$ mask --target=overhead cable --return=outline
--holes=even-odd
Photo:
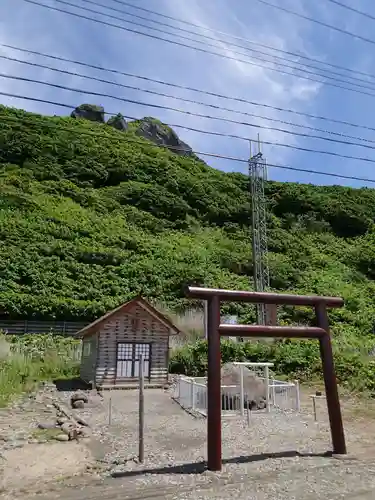
[[[22,1],[79,18],[125,31],[168,43],[182,47],[189,48],[199,52],[214,55],[226,59],[257,67],[261,67],[271,71],[322,84],[364,95],[375,97],[375,94],[358,89],[344,86],[339,84],[313,78],[305,75],[310,72],[301,68],[294,68],[295,70],[303,72],[303,74],[297,74],[285,70],[267,66],[247,60],[208,50],[201,47],[196,47],[185,43],[144,32],[106,21],[94,18],[48,5],[40,3],[34,0],[22,0]],[[109,17],[113,17],[98,11],[93,11],[92,9],[88,9],[73,5],[74,7],[82,9],[88,12],[92,12]],[[122,22],[126,22],[132,25],[137,25],[137,23],[122,20]],[[170,34],[172,36],[180,38],[187,38],[180,35]],[[275,66],[287,67],[287,66],[271,62]],[[68,4],[63,0],[54,0],[57,2]],[[360,85],[350,82],[343,83],[358,86]],[[264,61],[264,58],[260,58],[252,57],[259,60]],[[190,41],[197,42],[201,42],[190,38]],[[328,76],[322,75],[323,79]],[[155,30],[156,28],[146,27]],[[370,90],[370,87],[365,87]],[[164,32],[163,30],[157,30]]]
[[[280,107],[243,98],[232,96],[195,88],[190,86],[182,85],[131,73],[112,68],[105,67],[67,58],[25,48],[18,47],[13,45],[0,43],[1,47],[33,55],[44,57],[63,62],[67,62],[72,64],[79,65],[89,68],[102,71],[133,78],[166,86],[177,89],[185,90],[200,94],[250,105],[274,110],[287,113],[294,114],[300,116],[324,121],[366,130],[375,131],[375,127],[373,127],[325,116],[312,114],[287,108]]]
[[[282,11],[289,14],[309,21],[322,26],[333,30],[346,35],[359,39],[368,43],[375,44],[375,40],[365,37],[359,34],[355,33],[349,31],[338,27],[334,25],[329,24],[319,20],[291,10],[286,8],[279,5],[276,5],[266,0],[256,0],[260,3],[268,6]]]
[[[240,37],[231,33],[224,32],[205,26],[191,22],[181,18],[175,17],[136,5],[130,3],[123,0],[112,0],[112,2],[129,7],[130,8],[148,13],[156,16],[174,21],[197,28],[201,30],[218,34],[245,42],[249,44],[293,56],[321,64],[323,64],[338,69],[375,79],[375,75],[363,72],[346,67],[334,64],[330,62],[309,57],[301,53],[292,52],[254,41],[243,37]],[[346,6],[345,7],[360,14],[361,12],[356,9]],[[345,6],[336,0],[335,0],[327,0],[340,5]],[[375,20],[375,17],[362,13],[362,14]],[[90,0],[82,0],[86,2]]]
[[[97,133],[89,131],[75,130],[71,127],[67,127],[46,122],[44,118],[29,120],[28,118],[3,116],[0,111],[0,131],[2,124],[9,122],[16,124],[25,123],[28,127],[31,126],[41,125],[52,130],[63,131],[79,136],[81,135],[114,140],[114,134],[106,133]],[[345,175],[332,172],[314,170],[310,169],[267,163],[268,167],[291,171],[331,177],[357,181],[368,183],[375,183],[375,179],[363,177]],[[196,155],[209,157],[248,164],[249,160],[247,159],[208,152],[204,152],[194,150],[190,151]],[[136,144],[144,148],[147,144],[145,139],[139,141],[125,133],[117,131],[116,137],[121,142],[126,142]],[[166,150],[179,151],[186,151],[186,148],[173,146],[159,145],[154,145]],[[56,104],[57,106],[70,107],[69,105],[62,104],[40,99],[34,98],[31,100],[52,104]],[[116,132],[113,127],[107,127],[108,133],[110,128],[112,133]]]
[[[261,57],[261,58],[253,56],[253,53],[263,56],[271,57],[278,60],[296,64],[313,69],[326,72],[333,75],[351,79],[367,85],[359,85],[358,87],[370,89],[374,89],[375,82],[370,82],[364,79],[334,71],[314,65],[275,55],[246,46],[202,34],[198,32],[186,29],[167,23],[159,21],[119,9],[110,6],[93,0],[80,0],[82,2],[101,7],[111,11],[119,12],[125,15],[170,28],[182,32],[199,36],[203,38],[223,44],[229,47],[233,46],[239,48],[244,49],[252,54],[230,50],[235,54],[242,55],[264,62],[274,63],[274,61],[268,61]],[[358,86],[354,82],[332,78],[328,75],[308,71],[308,73],[337,81],[342,83],[346,83]],[[62,3],[82,9],[87,10],[83,7],[77,6],[65,0],[56,0]],[[216,48],[220,48],[220,46],[205,43],[201,40],[186,38]],[[295,69],[300,71],[304,68],[300,68],[293,66],[289,66],[283,63],[283,67]],[[142,24],[136,24],[144,28],[155,29],[153,27]],[[157,31],[166,34],[176,35],[175,34],[158,29]],[[113,16],[113,18],[127,22],[129,20]],[[100,13],[108,17],[112,17],[105,13]],[[294,54],[294,57],[302,57],[297,54]],[[277,49],[272,48],[272,50],[277,51]]]
[[[317,154],[321,154],[354,160],[372,163],[375,163],[375,159],[355,156],[338,153],[332,151],[320,150],[282,143],[274,143],[276,142],[262,140],[262,144],[290,149]],[[207,135],[243,140],[248,142],[251,141],[257,141],[257,139],[237,135],[199,129],[178,124],[172,124],[168,123],[167,125],[174,128],[177,128]],[[0,95],[15,98],[39,102],[45,102],[38,98],[34,98],[29,96],[18,95],[12,93],[0,92]],[[163,108],[163,106],[146,104],[139,101],[113,97],[116,99],[135,104],[140,104],[146,106],[150,106],[158,108]],[[47,103],[59,106],[60,104],[55,102],[47,101]],[[93,95],[102,95],[102,94],[94,92],[86,92]],[[46,84],[56,87],[64,88],[56,84]],[[64,108],[68,105],[63,104]],[[43,81],[39,83],[45,84]]]
[[[0,59],[6,60],[44,69],[62,74],[84,78],[90,81],[94,81],[149,94],[197,105],[207,107],[218,110],[260,119],[267,121],[276,122],[295,127],[350,139],[371,143],[375,143],[375,140],[354,136],[333,131],[309,126],[256,114],[229,108],[181,97],[152,90],[121,83],[79,73],[61,69],[38,63],[22,60],[8,56],[4,56],[0,54]],[[252,126],[252,124],[239,122],[234,123]],[[310,136],[314,138],[325,140],[325,138],[316,136]],[[219,117],[211,117],[214,119],[228,121]],[[300,135],[291,131],[284,132],[295,135]],[[361,144],[353,144],[351,145],[362,146]],[[11,78],[13,77],[7,74],[6,77]],[[259,125],[254,124],[254,126],[259,127]],[[208,118],[208,116],[203,117]]]

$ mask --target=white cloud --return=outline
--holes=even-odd
[[[254,14],[256,3],[240,2],[236,4],[223,0],[202,3],[198,0],[193,0],[188,3],[182,1],[164,0],[164,4],[170,15],[181,18],[205,28],[213,28],[261,43],[271,45],[277,48],[297,52],[307,52],[304,48],[304,34],[299,28],[297,23],[286,17],[280,23],[280,16],[273,14],[266,16],[262,7]],[[204,82],[204,86],[222,94],[233,95],[253,101],[263,102],[272,106],[298,109],[303,110],[307,101],[311,101],[318,93],[320,88],[319,84],[251,65],[232,60],[212,56],[202,64],[197,60],[194,80]],[[236,51],[245,52],[244,49],[235,48],[219,41],[225,38],[229,41],[263,51],[264,49],[250,45],[245,42],[202,30],[203,33],[217,39],[215,43],[221,47],[221,52],[229,57],[246,59],[248,58],[235,55]],[[257,108],[220,100],[222,105],[275,118],[280,117],[279,112],[269,109]],[[266,130],[259,130],[262,139],[268,141],[295,143],[296,139],[284,133]],[[257,131],[248,127],[231,125],[220,127],[226,129],[229,133],[254,137]],[[287,161],[288,154],[286,150],[275,148],[272,152],[272,162]],[[278,126],[269,121],[255,118],[250,122],[266,126]],[[211,140],[218,148],[223,139]],[[248,147],[245,142],[239,149],[245,153]],[[207,144],[210,139],[205,138],[201,141]],[[248,121],[243,117],[239,117],[239,121]],[[254,64],[263,64],[259,61],[253,60]],[[282,69],[278,66],[268,65],[277,69]],[[250,62],[252,53],[247,53]],[[229,115],[234,119],[239,115]],[[194,138],[191,133],[191,143]],[[219,126],[215,125],[215,131]]]

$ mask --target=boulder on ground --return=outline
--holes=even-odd
[[[65,442],[69,441],[69,436],[66,434],[57,434],[59,435],[55,436],[55,440],[63,442]]]
[[[78,391],[73,394],[72,395],[70,399],[71,401],[71,403],[78,401],[83,401],[84,403],[88,403],[88,397],[85,393],[81,391]]]
[[[83,409],[85,406],[85,404],[83,400],[77,400],[72,402],[72,408],[75,409]]]
[[[266,386],[264,381],[255,375],[245,367],[243,369],[244,402],[239,401],[239,392],[241,376],[241,367],[232,363],[225,363],[221,369],[221,386],[230,386],[222,388],[222,405],[223,409],[231,410],[240,409],[242,405],[250,410],[263,409],[266,407]]]
[[[52,429],[56,428],[56,423],[54,422],[42,422],[38,423],[38,428],[41,429],[45,430],[48,429]]]
[[[78,427],[75,425],[70,423],[66,423],[61,426],[61,430],[62,430],[64,434],[68,436],[69,440],[72,440],[77,439],[79,432]]]
[[[58,417],[56,421],[59,426],[60,426],[64,424],[70,420],[66,417]]]
[[[87,427],[80,427],[78,430],[78,436],[82,438],[90,438],[92,435],[92,430]]]

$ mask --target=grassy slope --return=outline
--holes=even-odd
[[[220,287],[249,288],[252,269],[249,234],[250,208],[246,177],[240,174],[225,174],[193,159],[179,157],[135,136],[133,128],[123,134],[105,125],[67,118],[45,117],[0,107],[0,289],[0,307],[17,316],[92,318],[137,292],[175,307],[184,307],[183,288],[187,282]],[[342,344],[367,350],[373,344],[375,251],[374,240],[375,190],[274,183],[270,182],[266,189],[269,205],[269,243],[272,286],[276,290],[344,296],[347,307],[331,313],[332,328]],[[310,310],[282,310],[282,320],[307,321],[311,316]],[[239,308],[244,317],[252,315],[250,310]]]

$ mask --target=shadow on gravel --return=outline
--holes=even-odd
[[[114,478],[120,478],[136,476],[147,474],[201,474],[207,470],[207,464],[204,460],[200,462],[196,462],[173,466],[169,466],[157,468],[142,469],[127,471],[113,471],[111,475]],[[331,457],[333,453],[329,451],[324,453],[301,453],[295,450],[281,452],[257,454],[253,455],[235,457],[227,459],[223,459],[223,465],[230,464],[243,464],[267,460],[267,459],[304,457]]]
[[[64,379],[57,379],[53,381],[58,391],[64,391],[73,392],[79,390],[87,390],[91,389],[91,384],[88,384],[84,382],[84,381],[77,377],[78,378]]]

